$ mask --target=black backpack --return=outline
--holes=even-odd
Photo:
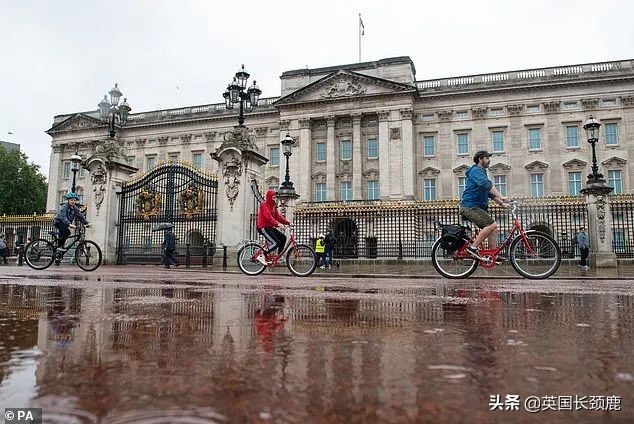
[[[440,244],[443,249],[450,252],[454,252],[458,250],[463,247],[467,240],[466,234],[467,228],[461,225],[443,225],[442,227]]]

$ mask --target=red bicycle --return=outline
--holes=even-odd
[[[509,260],[514,269],[525,278],[534,279],[542,279],[550,277],[557,271],[561,263],[561,251],[556,241],[547,234],[532,230],[525,231],[517,214],[517,201],[513,200],[509,202],[510,210],[513,220],[513,228],[504,241],[495,249],[479,249],[480,260],[473,258],[465,249],[476,237],[479,231],[475,231],[471,237],[465,235],[463,244],[458,250],[443,247],[442,237],[435,242],[432,248],[432,262],[436,270],[445,277],[453,279],[469,277],[479,265],[487,269],[495,267],[498,263],[500,252],[509,244]],[[466,231],[470,232],[469,227],[464,227]]]
[[[267,268],[271,269],[277,266],[281,259],[285,257],[288,269],[296,276],[305,277],[310,275],[315,271],[317,264],[317,258],[313,249],[309,246],[305,244],[297,243],[294,233],[290,226],[286,228],[287,242],[284,248],[280,254],[271,253],[265,256],[267,262],[266,266],[256,259],[268,249],[268,243],[265,242],[264,246],[257,242],[253,241],[248,242],[239,249],[237,257],[238,265],[241,271],[247,275],[254,276],[261,274]]]

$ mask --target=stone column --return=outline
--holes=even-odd
[[[352,161],[353,173],[352,180],[353,200],[361,200],[363,191],[362,188],[362,150],[361,148],[363,141],[361,137],[361,126],[362,114],[352,114],[353,128],[353,137],[352,141],[353,145],[353,156]]]
[[[248,135],[248,129],[241,127],[235,127],[232,131],[225,133],[222,145],[211,155],[214,160],[218,161],[221,174],[219,181],[217,204],[218,219],[217,224],[217,240],[234,251],[242,241],[249,238],[250,224],[250,215],[253,209],[254,197],[251,187],[251,180],[261,178],[260,167],[267,162],[267,158],[257,153],[254,136]]]
[[[612,230],[613,222],[607,195],[612,191],[612,187],[607,187],[605,183],[596,185],[589,183],[587,188],[581,191],[586,195],[586,201],[588,216],[588,234],[590,241],[590,256],[589,254],[590,266],[598,268],[612,268],[617,267],[617,259],[613,249],[613,237]]]
[[[300,145],[299,151],[295,154],[298,159],[295,163],[298,164],[294,172],[297,177],[297,184],[296,191],[302,202],[309,202],[311,199],[311,188],[310,184],[312,155],[312,140],[311,123],[310,118],[299,119],[300,129]]]
[[[390,111],[379,111],[379,118],[379,182],[380,196],[382,200],[388,200],[390,197],[390,180],[389,176],[390,168],[390,156],[389,133],[389,119]]]
[[[49,171],[49,176],[47,197],[46,210],[49,212],[57,212],[60,200],[58,196],[58,192],[60,189],[60,182],[63,170],[62,165],[62,146],[56,143],[53,143],[52,148],[52,153],[50,158]]]
[[[326,181],[327,197],[328,202],[336,200],[335,181],[336,181],[335,174],[336,167],[335,144],[335,122],[336,120],[334,115],[326,116],[327,128],[327,159],[326,163],[327,177]]]
[[[105,142],[105,149],[97,149],[103,153],[95,154],[86,160],[86,167],[90,173],[91,187],[85,193],[89,199],[87,206],[87,219],[93,226],[86,230],[86,238],[94,241],[102,250],[104,257],[104,264],[116,264],[117,254],[118,223],[120,207],[120,200],[118,195],[124,182],[139,169],[127,164],[124,156],[114,150],[119,148],[116,142]]]
[[[413,126],[412,120],[413,112],[411,109],[403,109],[400,111],[401,117],[402,156],[402,178],[403,182],[402,193],[404,200],[414,200],[414,190],[415,184],[414,180],[415,176],[415,160]]]

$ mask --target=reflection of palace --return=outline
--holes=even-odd
[[[620,353],[630,351],[634,333],[631,316],[634,305],[630,296],[546,295],[452,289],[447,287],[402,289],[390,297],[370,291],[347,292],[344,301],[334,288],[318,296],[273,296],[261,291],[242,294],[205,288],[197,289],[162,288],[84,289],[0,286],[0,314],[20,317],[7,323],[0,334],[1,371],[11,359],[15,349],[41,349],[33,384],[38,386],[36,406],[60,396],[77,400],[73,408],[94,413],[99,417],[127,410],[145,411],[161,403],[212,406],[236,422],[246,421],[244,413],[258,413],[274,405],[301,418],[327,417],[342,422],[354,416],[380,421],[387,416],[408,416],[419,420],[455,402],[453,412],[470,413],[475,405],[484,407],[490,393],[498,391],[501,380],[519,389],[537,365],[565,368],[567,363],[587,360],[588,340],[574,332],[578,323],[599,329],[592,333],[603,340],[608,379],[619,369],[617,353],[609,352],[613,345]],[[523,340],[533,340],[529,355],[519,355]],[[541,390],[557,392],[554,383],[542,381]],[[11,375],[0,374],[0,383]],[[268,319],[274,315],[286,321]]]

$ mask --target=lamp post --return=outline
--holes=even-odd
[[[605,185],[605,181],[602,174],[599,173],[597,161],[595,144],[599,141],[599,130],[601,123],[591,115],[589,119],[584,123],[583,128],[586,132],[588,144],[590,142],[592,149],[592,174],[588,175],[588,185]]]
[[[109,91],[110,99],[109,101],[106,94],[98,105],[101,120],[104,122],[109,119],[109,134],[110,138],[115,138],[115,122],[117,117],[121,126],[126,125],[128,115],[131,110],[131,108],[127,102],[127,97],[119,106],[119,101],[122,95],[116,82],[115,86]]]
[[[72,165],[71,170],[73,173],[73,178],[72,182],[71,191],[73,193],[75,193],[76,189],[76,175],[80,168],[80,164],[82,161],[81,155],[80,157],[76,151],[71,157],[70,160]]]
[[[295,140],[288,133],[285,137],[281,142],[283,150],[283,153],[286,158],[286,163],[285,178],[281,185],[281,189],[289,191],[294,191],[293,183],[290,181],[289,164],[289,159],[292,154],[292,149],[295,144]]]
[[[244,65],[242,65],[223,94],[225,101],[225,105],[227,109],[233,109],[235,104],[239,104],[239,112],[238,119],[239,127],[244,127],[244,112],[251,112],[254,108],[258,106],[259,98],[261,91],[254,80],[253,84],[245,91],[250,74],[246,72]]]

